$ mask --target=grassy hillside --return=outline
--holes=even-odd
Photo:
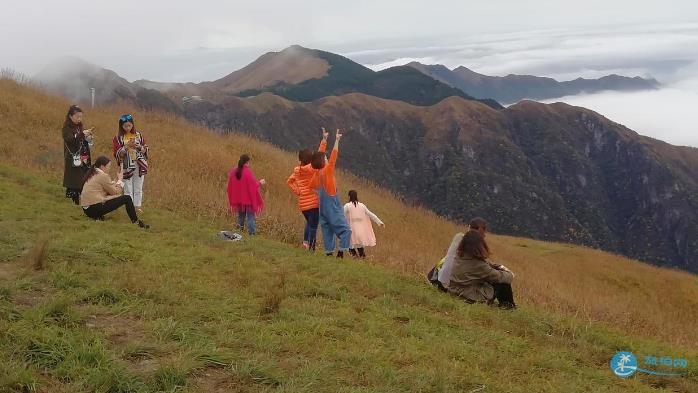
[[[561,244],[492,235],[491,241],[495,259],[510,266],[518,273],[514,288],[521,302],[552,312],[573,315],[588,321],[599,321],[644,337],[658,338],[669,343],[697,348],[694,326],[698,318],[698,287],[695,275],[658,268],[599,251]],[[260,230],[267,237],[298,245],[303,221],[295,206],[295,199],[286,188],[285,179],[296,163],[294,155],[247,137],[238,135],[220,136],[168,114],[135,112],[137,126],[145,132],[152,147],[151,173],[146,180],[145,209],[156,207],[208,222],[219,227],[231,227],[232,220],[228,217],[224,187],[228,171],[244,151],[252,154],[252,169],[258,176],[266,178],[270,184],[264,191],[268,209],[260,219]],[[339,182],[342,192],[355,187],[364,202],[386,222],[386,228],[377,230],[379,246],[368,251],[373,257],[369,263],[387,266],[402,273],[422,275],[445,253],[454,232],[463,229],[420,208],[409,208],[388,192],[343,172]],[[63,100],[0,80],[0,159],[22,168],[31,168],[44,172],[59,185],[63,169],[62,144],[59,129],[68,104]],[[114,107],[86,112],[86,124],[97,125],[97,152],[109,153],[112,134],[116,131],[118,114],[133,111],[127,107]],[[316,130],[309,129],[306,143],[310,146],[318,142]],[[351,137],[343,139],[345,146],[351,143]]]
[[[650,266],[594,250],[517,238],[490,236],[496,260],[507,263],[517,274],[514,290],[522,307],[513,317],[480,307],[467,307],[424,286],[420,277],[444,252],[457,226],[421,209],[409,208],[384,190],[344,173],[340,177],[341,189],[357,188],[364,201],[389,225],[378,232],[379,246],[370,250],[369,266],[307,257],[271,239],[297,245],[302,221],[284,181],[295,162],[293,155],[241,135],[219,136],[167,114],[135,112],[137,126],[146,133],[152,147],[152,171],[146,182],[145,219],[154,225],[145,250],[125,246],[126,234],[112,232],[132,229],[121,218],[105,223],[91,223],[61,197],[62,152],[59,128],[68,102],[6,81],[0,81],[0,158],[4,164],[0,240],[2,313],[3,352],[14,360],[5,367],[17,378],[34,377],[19,371],[21,360],[34,364],[34,371],[46,368],[51,385],[66,378],[90,385],[90,374],[76,371],[39,346],[39,354],[25,353],[30,326],[40,322],[47,326],[42,339],[66,353],[76,346],[89,350],[83,339],[99,347],[104,371],[123,361],[128,346],[117,339],[140,323],[136,339],[149,343],[154,336],[165,343],[156,352],[157,365],[173,366],[191,387],[209,372],[214,380],[220,371],[204,371],[181,351],[195,349],[183,337],[205,337],[204,342],[238,358],[225,359],[224,377],[239,381],[231,372],[250,373],[243,381],[265,380],[267,370],[273,383],[297,392],[301,385],[332,382],[388,391],[387,386],[412,386],[416,375],[428,375],[432,384],[438,373],[429,364],[443,364],[449,376],[441,391],[462,391],[479,378],[469,378],[476,370],[501,391],[517,391],[519,384],[541,383],[542,373],[529,371],[528,366],[558,375],[547,389],[552,392],[564,379],[582,387],[588,375],[593,384],[624,386],[612,379],[606,363],[616,349],[627,348],[639,352],[696,357],[695,322],[698,318],[698,286],[695,276]],[[226,172],[242,152],[251,152],[253,171],[270,182],[264,194],[269,208],[259,222],[264,238],[233,248],[212,239],[214,230],[233,227],[226,211],[224,191]],[[475,349],[489,348],[499,339],[511,340],[505,346],[516,359],[517,380],[510,385],[485,371],[495,363],[467,364]],[[285,338],[300,333],[323,336],[326,332],[348,352],[353,342],[358,359],[340,351],[322,354],[326,367],[305,353],[309,342],[297,342],[289,349]],[[97,151],[106,153],[120,113],[133,111],[125,106],[86,112],[87,125],[98,125]],[[288,309],[287,319],[263,328],[266,318],[249,320],[281,297],[293,299],[301,309],[317,301],[321,310],[299,312],[297,308]],[[52,237],[46,270],[36,273],[23,266],[23,254],[43,233]],[[218,335],[239,335],[241,327],[261,336],[259,345],[267,350],[262,366],[247,358],[260,348],[242,339],[232,348]],[[148,365],[113,370],[136,374],[134,384],[159,384],[153,362]],[[397,355],[396,350],[443,334],[456,334],[457,352],[450,341]],[[180,353],[157,332],[184,324]],[[370,319],[363,318],[353,301],[381,302]],[[372,326],[374,314],[397,325]],[[651,383],[670,384],[680,391],[687,379]],[[90,235],[100,237],[93,246],[80,244]],[[414,317],[430,321],[414,331]],[[407,329],[403,338],[392,337],[394,329]],[[491,331],[497,331],[497,340],[481,341]],[[309,130],[307,144],[316,143],[315,130]],[[303,297],[283,289],[298,285]],[[219,323],[227,331],[237,324],[235,333],[215,331]],[[458,356],[440,358],[434,353],[447,351]],[[549,363],[541,363],[537,353],[550,355]],[[95,363],[87,356],[70,362]],[[347,308],[336,308],[335,301],[347,301]],[[377,374],[388,377],[382,390]],[[99,337],[88,324],[105,330]],[[588,350],[596,355],[572,359]],[[90,291],[99,300],[84,300]],[[575,366],[592,373],[578,375]],[[107,302],[108,310],[92,311]],[[93,315],[106,321],[88,322]],[[466,334],[463,327],[480,327]],[[444,365],[456,361],[461,369]],[[487,355],[502,360],[500,352]],[[52,361],[33,360],[47,355]],[[304,368],[300,376],[289,371]],[[417,314],[395,315],[398,310]],[[178,378],[163,371],[163,378]],[[255,385],[254,390],[273,388]]]
[[[698,159],[698,149],[674,146],[643,136],[590,110],[561,103],[551,105],[528,101],[497,111],[476,102],[450,97],[432,106],[417,106],[355,93],[324,98],[310,103],[297,103],[269,93],[249,98],[230,97],[222,103],[201,102],[185,105],[184,117],[222,132],[241,130],[288,150],[305,147],[308,142],[308,130],[323,124],[328,128],[343,127],[350,142],[344,144],[342,163],[344,167],[428,207],[437,213],[461,222],[467,222],[475,215],[486,216],[499,233],[548,241],[561,241],[599,248],[660,266],[677,268],[698,274]]]
[[[478,305],[468,305],[429,288],[418,278],[396,273],[393,269],[309,255],[282,243],[260,237],[235,244],[215,239],[216,226],[206,217],[195,218],[160,209],[149,209],[148,218],[154,229],[145,233],[127,222],[123,211],[104,222],[87,221],[79,210],[59,197],[61,190],[54,177],[1,164],[0,173],[0,392],[341,392],[532,392],[586,391],[603,392],[691,392],[698,388],[698,353],[670,346],[580,319],[555,315],[525,304],[514,313]],[[636,377],[625,381],[610,373],[608,359],[619,349],[689,359],[689,375],[681,378]],[[133,232],[141,236],[141,242],[133,243]]]

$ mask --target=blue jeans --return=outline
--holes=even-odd
[[[238,211],[237,223],[240,230],[244,230],[245,218],[247,218],[248,233],[251,235],[256,235],[256,218],[254,212],[245,210]]]
[[[319,209],[317,208],[302,211],[302,213],[306,219],[306,223],[304,233],[304,242],[307,242],[310,250],[315,250],[316,244],[317,231],[319,223]]]
[[[337,195],[329,196],[322,187],[318,191],[320,202],[319,215],[324,244],[325,252],[329,254],[334,252],[336,243],[335,237],[339,239],[339,251],[347,251],[351,246],[351,230],[346,220],[342,206]]]

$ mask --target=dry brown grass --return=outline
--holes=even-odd
[[[45,266],[46,258],[48,254],[49,237],[45,234],[41,234],[43,235],[38,236],[36,241],[28,251],[25,257],[27,264],[33,269],[37,271],[44,270]]]
[[[514,287],[519,302],[591,321],[600,321],[633,334],[660,339],[668,343],[696,347],[695,324],[698,319],[698,278],[688,273],[658,268],[600,251],[562,244],[492,235],[490,241],[496,260],[505,264],[517,273]],[[86,110],[86,125],[97,125],[97,154],[108,154],[121,112],[134,112],[136,124],[145,134],[151,146],[151,172],[146,179],[144,205],[177,211],[190,217],[218,224],[222,227],[234,227],[227,212],[225,190],[227,173],[241,153],[251,153],[251,167],[258,177],[268,179],[264,195],[268,207],[259,220],[260,234],[293,244],[300,243],[303,220],[295,205],[295,199],[285,186],[285,179],[296,163],[294,155],[248,137],[240,135],[221,136],[168,114],[135,111],[125,106]],[[377,228],[378,246],[369,250],[373,263],[387,266],[405,274],[422,275],[443,255],[454,233],[462,228],[423,209],[407,207],[391,193],[353,175],[341,172],[338,183],[343,192],[351,188],[359,190],[362,200],[386,222],[386,228]],[[0,81],[0,158],[14,165],[42,170],[55,176],[58,182],[63,170],[60,127],[69,103],[8,81]],[[342,143],[352,143],[347,137]]]

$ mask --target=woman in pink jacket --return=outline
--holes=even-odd
[[[351,228],[351,247],[349,251],[352,256],[356,257],[365,258],[365,247],[372,247],[376,245],[376,239],[371,222],[373,221],[382,228],[386,225],[362,203],[358,199],[358,193],[354,190],[350,190],[348,194],[350,202],[344,205],[344,214]]]
[[[256,235],[256,216],[264,209],[264,203],[259,190],[261,186],[265,184],[264,178],[258,181],[252,172],[249,168],[250,157],[245,154],[240,157],[237,166],[230,171],[228,182],[227,191],[231,212],[237,213],[237,221],[239,229],[244,230],[245,219],[247,220],[248,230],[249,235]]]

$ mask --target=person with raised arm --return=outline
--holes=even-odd
[[[337,183],[335,175],[335,168],[339,153],[339,143],[342,137],[342,133],[337,128],[335,143],[328,161],[325,154],[321,152],[314,153],[311,160],[312,167],[317,170],[314,174],[310,182],[310,187],[317,192],[319,200],[319,215],[320,227],[322,231],[325,251],[326,255],[330,256],[334,253],[337,237],[339,240],[339,249],[337,253],[337,258],[343,258],[345,252],[351,248],[351,230],[344,215],[343,209],[338,197]]]
[[[306,221],[303,238],[302,247],[312,251],[316,250],[316,243],[317,231],[319,223],[319,199],[317,194],[309,185],[313,175],[317,170],[312,167],[311,162],[313,152],[309,149],[304,149],[299,151],[299,165],[295,167],[292,173],[287,180],[287,184],[291,190],[298,198],[298,207]],[[323,126],[322,131],[322,139],[318,148],[318,152],[325,153],[329,134]]]

